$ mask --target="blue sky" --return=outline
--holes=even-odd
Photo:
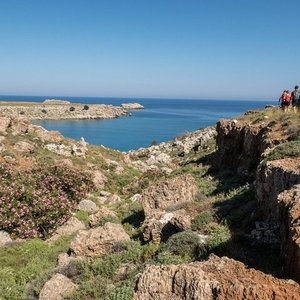
[[[300,25],[300,0],[294,0],[115,0],[0,0],[0,94],[9,95],[46,95],[140,97],[240,99],[275,99],[283,89],[291,89],[296,84],[300,84]]]

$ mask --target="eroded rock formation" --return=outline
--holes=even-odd
[[[285,300],[295,300],[300,298],[300,287],[295,282],[277,279],[254,269],[247,269],[244,264],[225,257],[222,258],[212,255],[208,261],[180,265],[156,266],[148,266],[137,281],[135,292],[133,300],[180,300],[184,299],[203,300],[233,300],[237,299],[258,300],[276,299]]]

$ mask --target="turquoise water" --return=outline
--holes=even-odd
[[[42,97],[0,96],[0,100],[33,101],[40,102],[47,98],[57,98],[69,100],[73,102],[88,103],[103,103],[117,105],[126,102],[138,102],[145,106],[145,110],[132,111],[132,116],[128,116],[109,120],[74,120],[44,121],[35,121],[34,123],[42,126],[49,130],[59,130],[64,136],[79,140],[82,136],[89,143],[98,145],[102,145],[122,151],[126,151],[143,147],[148,147],[152,141],[160,142],[169,140],[188,131],[192,131],[212,125],[221,118],[232,118],[242,114],[246,111],[252,109],[262,108],[267,104],[272,104],[271,102],[259,101],[215,100],[199,100],[155,99],[129,99],[95,98],[57,97]]]

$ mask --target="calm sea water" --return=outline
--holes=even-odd
[[[41,102],[48,98],[64,99],[73,102],[92,104],[93,103],[101,103],[117,105],[126,102],[138,102],[145,106],[145,110],[132,111],[132,116],[123,117],[110,120],[70,120],[48,121],[35,121],[34,123],[42,126],[49,130],[59,130],[64,136],[79,140],[82,136],[90,144],[102,145],[122,151],[126,151],[143,147],[148,147],[152,141],[160,142],[170,140],[179,135],[215,124],[218,119],[223,118],[232,118],[242,114],[246,111],[252,109],[262,108],[267,104],[272,104],[271,101],[219,100],[149,99],[135,99],[93,98],[45,96],[40,97],[32,96],[0,96],[0,100],[29,101]]]

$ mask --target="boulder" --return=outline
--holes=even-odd
[[[268,299],[293,300],[300,299],[300,286],[294,282],[275,278],[253,269],[246,268],[245,265],[232,259],[225,257],[220,258],[216,256],[211,255],[208,261],[177,265],[158,266],[152,265],[147,266],[145,270],[140,276],[137,282],[134,295],[132,300],[180,300],[184,299],[203,300],[213,300],[217,299],[224,300],[235,300],[239,299],[250,300],[264,300]]]
[[[108,253],[116,246],[120,243],[131,240],[130,238],[121,225],[107,222],[104,226],[88,230],[83,230],[79,231],[77,235],[71,244],[71,249],[73,253],[77,256],[94,257],[100,257],[105,255]]]
[[[144,232],[144,241],[152,240],[159,243],[165,228],[169,232],[168,227],[172,226],[178,231],[186,230],[190,228],[190,218],[182,207],[185,203],[193,201],[196,195],[197,187],[195,180],[191,175],[188,174],[184,175],[180,175],[176,177],[155,183],[143,191],[141,199],[145,214],[145,220],[143,224]]]
[[[34,145],[25,141],[21,141],[17,142],[14,146],[14,149],[19,152],[24,153],[33,153],[34,151]]]
[[[0,247],[4,246],[8,243],[12,242],[12,240],[9,234],[9,233],[6,232],[2,230],[0,230]]]
[[[98,170],[94,170],[96,171],[92,171],[91,176],[92,180],[94,184],[97,189],[103,189],[108,180],[106,176],[100,171]]]
[[[89,214],[93,214],[97,212],[99,209],[97,205],[92,201],[90,200],[84,200],[80,201],[78,205],[78,209],[86,212]]]
[[[109,196],[108,196],[105,202],[108,204],[113,204],[118,203],[122,201],[120,197],[121,196],[116,195],[118,194],[113,194]]]
[[[74,217],[71,217],[66,223],[61,226],[57,228],[53,235],[47,240],[49,244],[53,243],[57,240],[62,236],[66,235],[70,235],[80,230],[85,229],[85,224],[81,221]]]
[[[17,135],[27,133],[29,129],[30,123],[29,119],[25,117],[16,117],[11,119],[10,127],[13,135]]]
[[[50,280],[46,282],[41,291],[39,296],[39,300],[62,300],[66,297],[70,295],[76,290],[77,286],[77,285],[73,283],[70,279],[65,276],[61,274],[57,273]]]
[[[11,120],[11,118],[5,117],[0,117],[0,134],[5,135],[7,134],[7,130],[10,124]]]
[[[63,156],[70,157],[72,156],[72,151],[70,147],[63,144],[51,143],[50,144],[46,144],[44,148],[50,151],[58,154]]]
[[[102,219],[108,217],[116,218],[117,217],[115,213],[112,211],[104,207],[100,208],[95,214],[91,214],[89,217],[89,224],[91,227],[95,227],[101,220]]]

